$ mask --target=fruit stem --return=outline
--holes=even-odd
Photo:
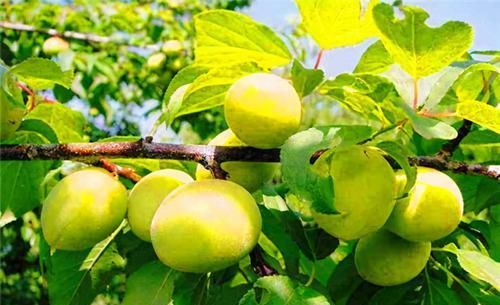
[[[316,266],[317,265],[313,264],[311,274],[308,280],[305,284],[306,287],[309,287],[314,281],[316,274]]]
[[[141,176],[136,173],[134,169],[125,167],[122,167],[114,163],[107,159],[101,159],[98,163],[98,165],[107,170],[115,175],[119,175],[132,181],[136,183],[142,178]]]

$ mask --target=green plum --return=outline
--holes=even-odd
[[[152,70],[157,70],[161,68],[165,63],[166,61],[166,55],[163,53],[155,53],[148,58],[147,63],[147,67]]]
[[[70,47],[68,42],[65,40],[57,36],[53,36],[45,40],[42,46],[42,49],[45,54],[50,55],[56,55],[63,52],[67,51]]]
[[[21,91],[17,86],[15,79],[12,75],[8,73],[8,67],[7,67],[0,63],[0,141],[9,138],[18,128],[25,113],[25,107]]]
[[[124,186],[106,171],[99,168],[88,168],[69,175],[61,180],[51,191],[43,203],[41,219],[43,234],[49,245],[55,249],[76,251],[90,248],[107,237],[118,227],[125,217],[127,206],[127,192]]]
[[[151,222],[156,211],[165,197],[176,188],[186,183],[194,181],[188,174],[178,170],[170,169],[164,169],[149,174],[145,176],[134,186],[129,195],[128,206],[128,219],[132,232],[144,241],[151,241],[150,232]]]
[[[312,210],[312,216],[321,228],[335,237],[345,240],[357,239],[381,228],[387,220],[394,206],[395,175],[391,167],[377,148],[358,146],[352,146],[338,150],[333,156],[330,165],[330,174],[334,181],[334,207],[338,214],[325,214]]]
[[[183,185],[171,192],[163,201],[154,216],[151,228],[151,238],[154,249],[160,260],[168,266],[181,272],[204,273],[220,270],[235,264],[251,251],[257,243],[261,229],[261,216],[255,200],[244,188],[233,182],[222,180],[202,180]]]
[[[167,40],[162,46],[162,51],[168,55],[172,55],[179,54],[183,49],[184,48],[182,42],[178,40]]]
[[[405,240],[394,234],[385,230],[381,230],[360,239],[355,250],[355,263],[357,271],[363,279],[371,283],[382,286],[391,286],[405,283],[416,277],[424,268],[430,256],[431,246],[431,242],[414,242]]]
[[[227,92],[225,100],[225,118],[230,128],[238,138],[249,146],[266,149],[279,147],[292,135],[298,131],[301,121],[302,110],[300,98],[291,84],[286,80],[272,74],[262,73],[256,73],[244,77],[235,82]]]
[[[416,241],[433,241],[445,237],[455,230],[459,224],[463,213],[463,200],[462,195],[458,186],[450,177],[443,173],[432,168],[419,167],[417,170],[417,178],[415,186],[410,192],[408,197],[398,200],[392,213],[386,225],[387,229],[407,240]],[[406,178],[403,172],[398,174],[403,186],[406,182]]]
[[[20,105],[12,103],[10,98],[6,96],[9,94],[2,89],[0,89],[0,139],[5,139],[11,136],[18,128],[21,123],[23,117],[25,113],[25,109],[24,105],[20,104]]]
[[[272,163],[260,162],[225,162],[221,164],[222,169],[228,173],[228,180],[232,181],[246,188],[249,192],[253,192],[260,188],[263,184],[272,178],[277,169],[277,165]],[[247,146],[242,142],[228,129],[218,135],[208,143],[209,145],[232,146]],[[196,180],[213,179],[211,173],[199,164],[196,171]]]

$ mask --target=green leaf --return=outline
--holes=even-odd
[[[392,142],[386,141],[388,142],[382,142],[377,144],[377,148],[378,147],[383,150],[391,156],[401,167],[404,171],[406,176],[406,184],[404,188],[404,193],[408,193],[414,185],[416,181],[417,171],[416,166],[411,166],[408,160],[409,155],[410,157],[410,152],[407,148],[396,142]]]
[[[448,140],[453,139],[457,137],[457,133],[456,129],[449,125],[443,122],[431,118],[423,117],[414,112],[411,107],[401,100],[394,101],[405,111],[407,115],[410,119],[412,123],[414,130],[423,137],[427,139],[443,139]]]
[[[59,143],[85,142],[83,129],[86,123],[83,115],[79,112],[72,110],[68,107],[61,104],[40,104],[24,118],[26,122],[33,120],[40,124],[50,127],[56,136]],[[39,126],[36,131],[42,132],[44,128]]]
[[[228,67],[218,68],[213,69],[197,78],[189,86],[183,96],[182,104],[178,109],[176,117],[209,109],[223,104],[225,97],[227,91],[234,82],[247,74],[255,73],[261,71],[259,67],[253,63],[245,63]]]
[[[457,116],[471,121],[479,125],[489,129],[497,133],[500,133],[500,109],[484,103],[476,101],[463,101],[465,102],[460,102],[457,106],[456,112]]]
[[[498,186],[498,181],[484,176],[476,176],[447,173],[458,185],[462,194],[464,202],[464,213],[470,212],[479,213],[483,210],[498,203],[498,199],[500,195],[500,189]]]
[[[211,294],[208,297],[206,305],[233,305],[238,304],[238,302],[250,288],[250,286],[245,284],[235,285],[237,286],[228,285],[231,283],[228,283],[221,286],[212,286],[210,290]]]
[[[444,305],[458,305],[463,304],[460,297],[450,288],[445,284],[437,280],[430,278],[426,279],[426,289],[425,296],[424,300],[422,304],[425,305],[437,305],[435,304]]]
[[[320,149],[328,148],[335,132],[340,128],[332,128],[331,132],[326,133],[314,128],[311,129],[298,133],[289,138],[282,147],[281,152],[281,158],[283,179],[289,186],[292,193],[311,204],[315,209],[324,213],[335,213],[333,202],[333,180],[329,175],[323,176],[318,175],[309,161],[313,153]]]
[[[459,249],[450,250],[457,255],[458,262],[459,262],[462,268],[475,278],[486,282],[492,285],[496,290],[500,291],[500,263],[495,261],[489,257],[476,251],[465,250]]]
[[[94,298],[100,293],[105,290],[114,275],[120,272],[125,265],[125,261],[118,253],[116,249],[111,243],[116,235],[120,232],[123,227],[124,222],[112,235],[89,250],[83,251],[63,251],[57,250],[50,258],[48,266],[48,284],[50,305],[86,305],[91,304]]]
[[[172,300],[174,305],[183,305],[204,304],[203,302],[207,296],[207,290],[208,279],[206,274],[179,273],[175,281],[175,286],[174,291],[172,295]]]
[[[483,90],[482,75],[481,73],[485,71],[496,72],[498,73],[499,69],[493,65],[486,63],[478,63],[473,61],[457,64],[446,68],[446,71],[432,87],[430,92],[427,97],[424,104],[426,109],[430,110],[432,109],[441,102],[450,89],[455,88],[458,100],[462,100],[468,97],[475,99],[479,92]],[[479,73],[481,78],[481,82],[478,87],[473,81],[475,86],[470,86],[471,82],[467,79],[474,73]]]
[[[409,74],[414,78],[417,79],[430,75],[437,72],[462,56],[468,49],[471,45],[473,37],[473,32],[471,27],[467,24],[462,22],[452,21],[448,22],[437,28],[432,28],[426,25],[425,22],[429,16],[422,8],[407,6],[402,6],[401,9],[404,14],[405,18],[401,20],[395,17],[393,9],[389,4],[381,3],[376,6],[373,10],[373,16],[379,31],[381,39],[386,49],[395,61]]]
[[[16,76],[20,80],[26,83],[30,87],[36,90],[47,89],[51,88],[57,84],[70,89],[73,79],[73,70],[63,72],[59,66],[55,62],[48,59],[40,58],[30,58],[10,68],[10,72]]]
[[[262,206],[259,206],[263,221],[262,226],[262,233],[273,242],[274,245],[278,248],[282,255],[284,260],[287,273],[291,275],[298,275],[299,271],[299,261],[300,255],[298,246],[291,237],[289,228],[293,228],[295,233],[297,230],[297,223],[301,230],[303,228],[297,218],[289,211],[280,211],[273,209],[268,209]]]
[[[267,69],[276,67],[288,64],[291,59],[291,54],[283,41],[268,27],[262,24],[256,22],[249,17],[243,14],[235,12],[223,10],[212,10],[196,15],[194,19],[196,34],[195,63],[210,66],[219,66],[249,62],[255,62],[260,66]]]
[[[386,71],[394,62],[390,54],[388,53],[380,39],[367,48],[368,49],[364,52],[355,68],[354,73],[378,73]]]
[[[254,288],[251,290],[240,300],[239,305],[305,305],[331,305],[328,299],[312,288],[306,287],[286,276],[267,276],[258,279],[254,284]],[[262,294],[259,302],[256,297],[258,291]]]
[[[320,88],[320,92],[331,97],[337,101],[344,107],[366,119],[378,121],[385,125],[398,121],[405,117],[405,114],[395,101],[400,99],[394,86],[388,79],[377,75],[369,74],[349,74],[345,73],[337,76],[335,79],[326,81]]]
[[[405,304],[404,301],[408,300],[408,295],[414,288],[418,287],[419,281],[412,280],[412,281],[399,285],[395,286],[385,287],[377,291],[370,300],[369,305],[398,305]],[[433,305],[440,304],[437,303]]]
[[[328,290],[331,297],[335,304],[346,304],[347,300],[349,300],[353,292],[364,282],[357,272],[354,261],[354,255],[352,254],[342,260],[338,265],[330,277],[328,284]]]
[[[143,266],[131,275],[127,280],[125,295],[123,300],[122,305],[134,305],[138,304],[149,305],[164,305],[170,302],[174,287],[174,283],[176,272],[158,261],[153,261]]]
[[[18,217],[40,205],[43,195],[41,186],[42,182],[54,163],[54,161],[0,161],[0,205],[2,213],[9,209]],[[44,144],[48,143],[47,139],[38,133],[26,131],[18,131],[7,141],[1,144],[21,144],[25,143],[36,144]]]
[[[306,69],[298,60],[294,60],[291,72],[293,85],[300,97],[306,96],[313,92],[316,87],[322,82],[324,77],[324,73],[322,70],[314,69]]]
[[[172,111],[171,109],[175,107],[169,105],[171,97],[177,89],[185,85],[191,84],[195,79],[209,71],[208,67],[196,65],[190,65],[180,70],[170,82],[166,91],[163,98],[163,111],[166,112]]]
[[[451,126],[443,122],[434,119],[423,117],[418,116],[410,117],[415,131],[423,137],[427,139],[444,139],[448,140],[453,139],[457,137],[457,131]]]
[[[376,28],[373,21],[372,14],[372,10],[374,6],[379,1],[373,0],[370,1],[366,8],[362,8],[360,0],[295,0],[302,16],[302,21],[307,31],[322,49],[330,49],[358,44],[368,38],[376,35]]]

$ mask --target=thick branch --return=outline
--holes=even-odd
[[[92,163],[96,163],[103,159],[126,158],[169,159],[193,161],[197,162],[216,173],[222,170],[217,168],[222,163],[228,161],[267,162],[279,162],[279,149],[274,149],[264,150],[248,147],[238,147],[170,144],[162,143],[152,143],[142,140],[135,142],[114,142],[92,143],[62,144],[45,144],[37,145],[31,144],[9,145],[0,145],[0,160],[72,160]]]
[[[0,160],[47,160],[51,159],[64,160],[73,160],[91,163],[96,163],[103,159],[126,158],[169,159],[195,161],[210,169],[215,176],[224,177],[220,170],[220,164],[227,161],[264,162],[280,162],[280,149],[271,149],[265,150],[248,147],[239,147],[169,144],[163,143],[152,143],[142,140],[135,142],[115,142],[67,144],[40,144],[0,145]],[[500,173],[491,169],[487,166],[456,161],[449,161],[436,156],[431,157],[422,156],[420,157],[410,157],[409,162],[415,165],[431,167],[440,170],[472,175],[481,175],[500,180]],[[312,156],[312,161],[320,155],[320,150]]]
[[[102,36],[90,33],[84,33],[71,31],[67,31],[61,32],[54,29],[40,29],[33,26],[20,23],[15,23],[4,21],[0,21],[0,28],[8,29],[18,31],[34,32],[41,33],[53,36],[57,36],[71,39],[82,40],[90,42],[105,44],[106,43],[111,43],[125,45],[131,47],[137,47],[151,49],[158,51],[159,47],[155,45],[147,45],[143,46],[139,45],[131,45],[124,42],[116,41],[111,38],[106,36]]]
[[[464,162],[444,160],[444,159],[437,157],[420,156],[420,157],[409,157],[410,164],[415,165],[428,167],[436,169],[443,171],[450,171],[455,173],[473,175],[479,175],[488,177],[493,179],[500,180],[500,171],[493,170],[488,166],[477,164],[468,164]]]

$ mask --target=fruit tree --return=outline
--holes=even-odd
[[[500,304],[500,108],[500,51],[471,50],[474,29],[462,21],[449,21],[434,28],[425,23],[430,16],[422,8],[375,0],[295,0],[302,20],[292,34],[281,34],[233,9],[246,5],[248,1],[170,1],[92,3],[75,1],[76,7],[42,6],[43,18],[30,27],[26,4],[12,4],[4,14],[25,23],[0,22],[6,33],[0,45],[7,50],[0,65],[0,193],[2,237],[12,244],[1,248],[2,259],[17,250],[14,235],[29,241],[29,253],[35,260],[40,269],[31,275],[37,282],[30,286],[41,290],[29,303],[60,305],[114,304],[188,305],[353,304]],[[328,76],[320,67],[326,50],[353,46],[370,39],[372,43],[361,56],[354,71]],[[11,260],[1,264],[6,304],[29,304],[23,293],[21,276],[13,276]],[[142,106],[130,112],[137,128],[123,122],[120,128],[115,112],[136,100]],[[160,101],[152,110],[159,113],[152,122],[137,113],[148,99]],[[310,39],[316,44],[315,64],[310,67],[301,44]],[[68,14],[62,25],[50,23],[51,9]],[[18,54],[27,40],[32,47],[25,57]],[[84,21],[92,19],[104,23],[98,28]],[[94,34],[75,32],[82,24]],[[149,131],[137,131],[147,120]],[[168,142],[162,132],[176,134]],[[128,12],[123,17],[109,12]]]

